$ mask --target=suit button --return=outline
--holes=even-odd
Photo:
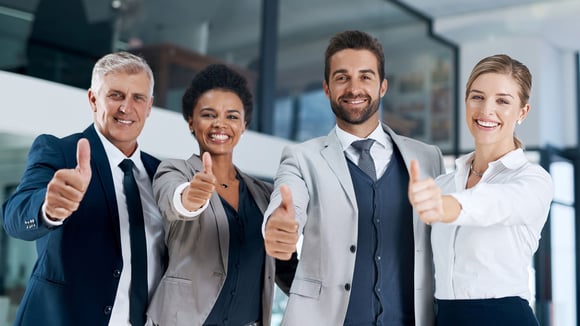
[[[350,291],[351,287],[350,283],[346,283],[344,286],[344,287],[346,291]]]
[[[351,253],[355,253],[356,251],[356,246],[355,245],[351,245],[350,248]]]
[[[121,274],[121,271],[117,269],[116,268],[113,272],[113,276],[116,278],[119,278]]]
[[[112,310],[112,306],[106,306],[104,309],[104,313],[107,315],[111,314]]]

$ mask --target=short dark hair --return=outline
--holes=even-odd
[[[219,89],[235,93],[240,99],[244,107],[244,111],[245,121],[248,126],[250,122],[253,106],[253,99],[246,79],[238,72],[224,64],[211,64],[196,74],[192,80],[191,84],[186,90],[182,98],[182,111],[183,117],[188,123],[193,114],[193,110],[201,96],[206,92],[212,90]]]
[[[378,63],[378,72],[381,81],[385,78],[385,60],[382,46],[378,40],[365,32],[348,30],[335,34],[330,40],[325,53],[325,69],[324,76],[327,83],[329,82],[330,70],[330,60],[333,55],[342,50],[348,49],[363,50],[368,50],[374,54]]]

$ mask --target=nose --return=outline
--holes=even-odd
[[[212,125],[212,126],[216,127],[220,127],[224,125],[222,118],[219,116],[218,116],[213,120]]]
[[[481,107],[481,110],[483,114],[491,114],[495,109],[495,104],[493,100],[489,99],[485,101]]]
[[[350,80],[346,88],[347,93],[350,93],[354,95],[355,96],[361,93],[361,85],[359,81],[355,78],[354,78]]]

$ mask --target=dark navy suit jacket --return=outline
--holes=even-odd
[[[42,135],[36,138],[30,150],[25,172],[15,193],[3,204],[4,226],[7,233],[13,237],[36,242],[38,257],[17,314],[15,325],[69,325],[74,326],[107,325],[115,298],[123,263],[121,249],[118,211],[113,180],[107,156],[93,124],[84,131],[61,139],[48,135]],[[78,209],[61,226],[53,227],[43,224],[41,209],[46,193],[47,185],[57,170],[77,167],[76,156],[77,141],[81,138],[86,138],[90,141],[92,178],[86,193]],[[159,160],[143,152],[141,158],[151,179],[159,164]]]

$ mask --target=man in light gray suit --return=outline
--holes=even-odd
[[[326,136],[284,148],[269,206],[264,215],[265,248],[268,254],[279,259],[289,259],[295,250],[299,234],[304,235],[299,264],[291,289],[282,325],[434,325],[432,256],[429,238],[430,227],[419,221],[407,199],[409,162],[414,159],[428,163],[421,166],[421,175],[435,177],[445,171],[439,148],[395,134],[390,128],[379,121],[379,102],[387,90],[387,81],[384,76],[384,57],[382,47],[376,39],[361,31],[346,31],[333,36],[326,50],[324,90],[336,117],[336,127]]]

